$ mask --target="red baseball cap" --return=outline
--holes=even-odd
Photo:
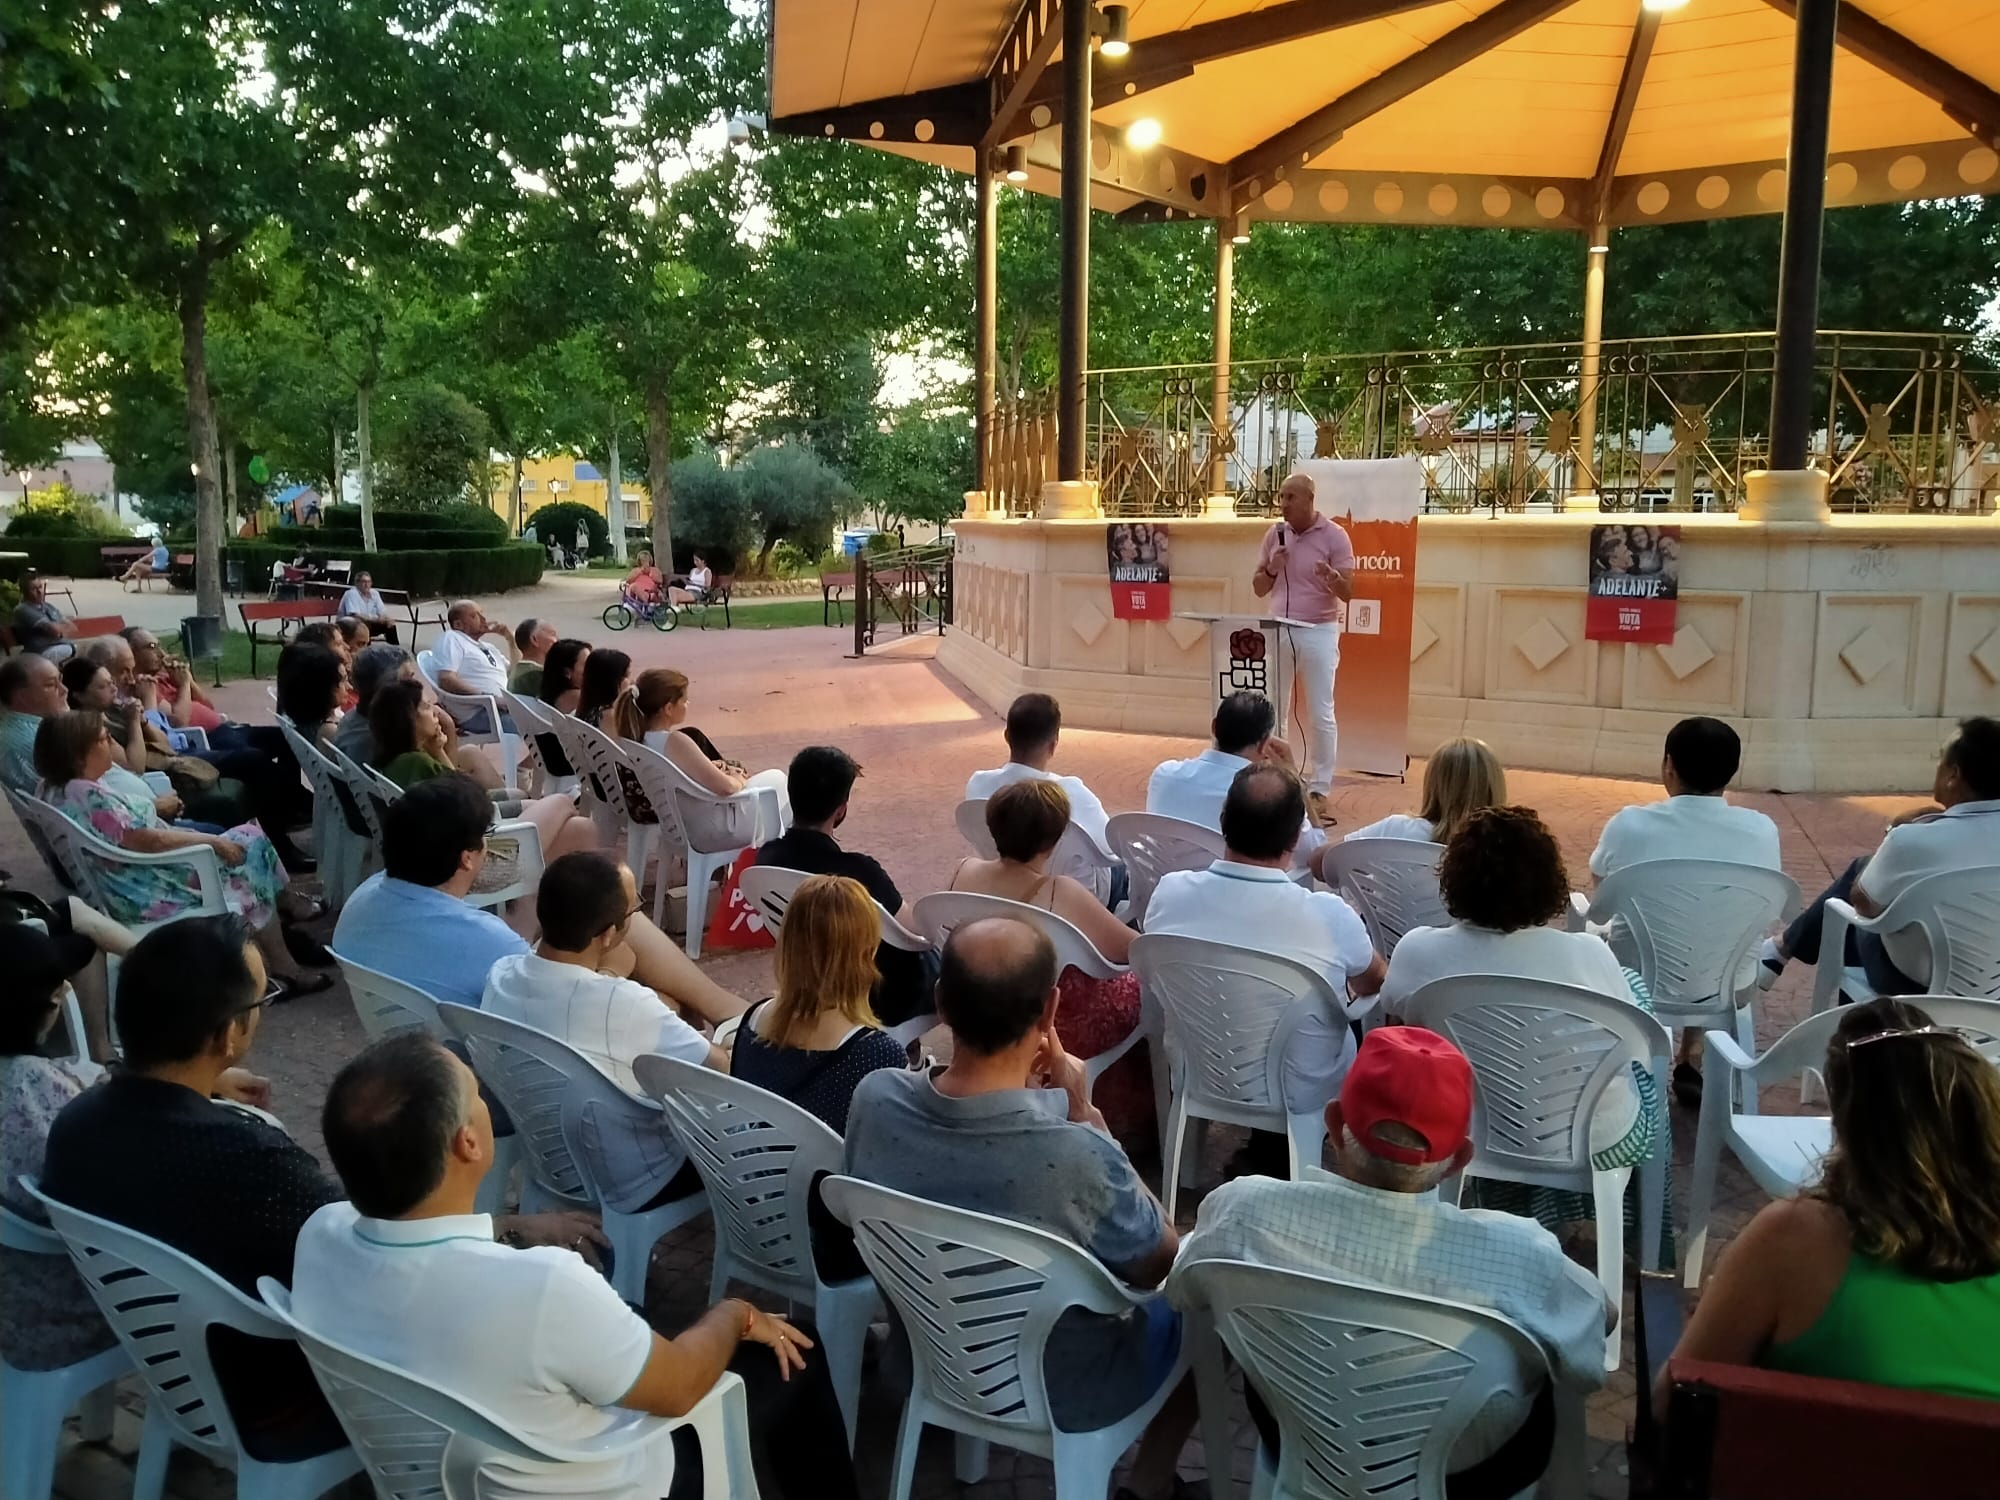
[[[1422,1027],[1386,1025],[1368,1033],[1347,1073],[1339,1098],[1345,1125],[1370,1152],[1390,1161],[1416,1166],[1449,1160],[1468,1140],[1473,1097],[1473,1073],[1467,1058],[1443,1036]],[[1427,1146],[1419,1148],[1381,1140],[1374,1132],[1383,1124],[1399,1124],[1421,1136]]]

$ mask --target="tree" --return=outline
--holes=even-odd
[[[742,470],[722,468],[711,454],[703,449],[673,463],[672,483],[681,534],[688,544],[726,560],[723,570],[728,572],[759,543],[758,520],[740,481]],[[658,558],[661,567],[670,569],[671,559]]]
[[[755,571],[764,572],[773,549],[781,541],[788,541],[816,556],[825,546],[844,506],[851,500],[851,493],[841,476],[808,449],[794,443],[755,450],[740,467],[739,484],[762,537]]]
[[[468,487],[482,497],[487,491],[488,431],[485,415],[462,395],[438,386],[420,386],[400,394],[394,402],[383,446],[382,502],[390,509],[431,510],[466,498]]]
[[[895,415],[859,445],[856,465],[850,472],[857,494],[873,511],[876,526],[887,528],[906,521],[942,527],[962,513],[965,492],[973,482],[973,433],[970,416],[962,409],[934,411],[911,409]]]

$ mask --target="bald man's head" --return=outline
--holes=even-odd
[[[1281,508],[1285,521],[1295,530],[1303,530],[1311,525],[1314,517],[1316,487],[1312,477],[1303,473],[1292,473],[1281,483],[1279,494]]]
[[[937,991],[937,1011],[953,1031],[956,1045],[988,1057],[1011,1049],[1037,1028],[1046,1012],[1058,979],[1054,947],[1040,930],[1007,916],[967,922],[956,929],[945,945]]]

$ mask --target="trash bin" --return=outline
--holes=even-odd
[[[244,562],[241,558],[225,559],[225,592],[233,596],[241,596],[244,592]]]
[[[181,636],[184,656],[191,666],[197,661],[205,659],[212,661],[215,683],[220,684],[220,663],[223,652],[224,620],[219,616],[196,615],[184,617],[181,622]]]

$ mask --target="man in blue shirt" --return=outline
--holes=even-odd
[[[479,1007],[490,968],[502,958],[529,952],[529,944],[495,914],[465,902],[485,860],[485,837],[492,815],[492,803],[469,777],[453,774],[418,783],[386,808],[381,871],[364,882],[342,908],[331,947],[343,958],[416,987],[440,1001]]]

